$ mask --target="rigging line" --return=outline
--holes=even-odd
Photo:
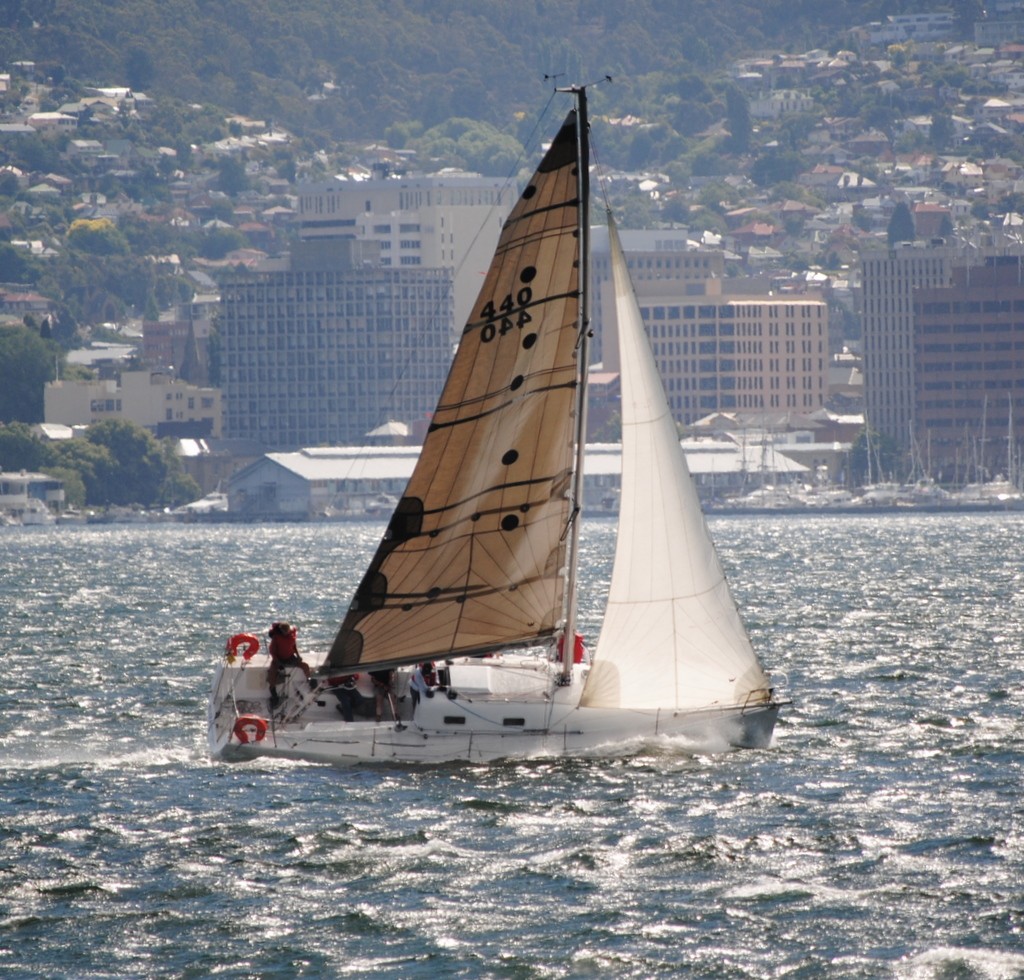
[[[591,155],[594,161],[594,169],[597,179],[599,191],[605,207],[605,211],[609,213],[612,211],[608,189],[608,182],[605,177],[605,172],[599,158],[600,156],[595,138],[594,139],[593,125],[590,126],[590,145]]]
[[[564,542],[579,514],[581,509],[579,505],[577,504],[570,513],[567,519],[560,538],[560,542]]]

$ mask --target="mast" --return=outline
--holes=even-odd
[[[579,279],[580,298],[578,316],[576,422],[575,430],[576,454],[572,486],[573,504],[571,515],[565,630],[563,634],[561,683],[570,683],[574,659],[577,607],[578,548],[583,500],[584,466],[587,416],[587,392],[590,326],[589,311],[590,268],[589,177],[589,141],[586,86],[574,86],[564,90],[572,93],[576,102],[577,154],[578,163],[577,186],[578,191]]]
[[[987,417],[987,394],[983,399],[983,411],[980,444],[977,454],[976,471],[978,475],[978,482],[983,483],[988,482],[988,475],[986,441]]]
[[[1016,486],[1017,481],[1016,476],[1013,447],[1013,406],[1012,393],[1008,393],[1008,420],[1007,424],[1008,428],[1007,441],[1007,478],[1012,485]]]

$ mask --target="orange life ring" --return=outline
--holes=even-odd
[[[241,655],[246,662],[250,659],[260,650],[260,641],[255,635],[247,633],[240,633],[233,636],[227,641],[226,648],[228,662],[233,663],[241,648]]]
[[[238,716],[234,725],[233,734],[241,744],[247,744],[251,742],[260,742],[265,738],[268,726],[266,719],[256,715],[246,714]]]

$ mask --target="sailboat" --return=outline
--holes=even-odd
[[[706,526],[644,328],[615,226],[609,214],[611,256],[621,352],[622,478],[616,553],[603,625],[592,657],[578,637],[576,593],[581,518],[589,320],[589,159],[586,87],[572,87],[574,105],[509,216],[476,304],[463,333],[416,466],[326,656],[307,679],[301,670],[287,670],[273,700],[267,683],[268,660],[255,633],[235,634],[215,675],[208,710],[208,740],[212,758],[229,761],[274,757],[334,764],[484,762],[510,758],[613,754],[653,740],[678,739],[686,746],[767,747],[781,706],[747,636]],[[393,696],[382,717],[344,719],[336,695],[353,676],[363,705],[372,698],[370,671],[391,671]],[[423,663],[435,666],[434,684],[420,694]]]

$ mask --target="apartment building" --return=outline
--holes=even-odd
[[[718,249],[697,248],[685,229],[639,230],[620,229],[619,234],[633,286],[638,298],[664,297],[668,292],[677,298],[703,295],[707,280],[722,279],[725,273],[724,254]],[[610,254],[607,227],[602,225],[593,227],[591,235],[592,263],[591,286],[592,297],[591,318],[594,334],[591,352],[593,363],[617,362],[617,350],[610,350],[606,358],[606,332],[612,337],[611,347],[616,347],[614,328],[614,302],[610,289],[611,277]]]
[[[638,300],[675,420],[688,425],[711,412],[748,411],[810,413],[824,406],[830,369],[828,304],[817,295],[799,294],[773,295],[725,295],[722,280],[706,280],[701,296],[686,296],[670,286],[658,295],[649,290]],[[618,370],[617,346],[606,337],[605,370]]]
[[[126,419],[151,430],[159,437],[220,437],[222,425],[221,391],[214,388],[200,387],[175,378],[172,374],[162,371],[121,371],[119,378],[95,381],[77,381],[57,380],[44,386],[44,422],[70,425],[87,425],[107,419]]]
[[[888,16],[884,22],[870,25],[869,35],[871,43],[881,45],[897,44],[909,41],[937,41],[949,39],[954,36],[954,21],[953,14],[949,12],[898,14]]]

